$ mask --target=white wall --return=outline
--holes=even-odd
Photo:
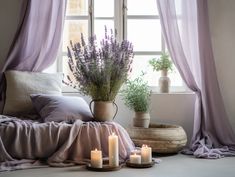
[[[177,93],[179,94],[153,94],[151,98],[151,109],[150,113],[151,117],[151,122],[154,123],[160,123],[173,124],[180,125],[184,128],[187,133],[188,137],[191,137],[193,125],[194,101],[194,94],[183,94]],[[134,114],[133,112],[128,110],[124,105],[123,102],[119,96],[117,99],[118,106],[119,104],[119,109],[121,110],[117,116],[117,122],[125,126],[131,125]]]
[[[218,77],[226,107],[233,126],[235,130],[235,109],[233,108],[235,104],[235,90],[234,92],[235,82],[233,71],[235,67],[235,59],[233,52],[235,49],[235,34],[234,36],[235,28],[235,0],[209,0],[209,7],[210,23],[212,35],[214,54],[215,52],[216,65],[218,72]],[[152,97],[151,121],[157,123],[165,123],[178,124],[184,127],[189,137],[191,136],[192,131],[194,108],[193,109],[194,101],[194,94],[154,94]],[[2,0],[0,3],[0,64],[6,56],[17,26],[19,14],[20,1],[12,0]],[[124,126],[128,126],[132,121],[133,113],[124,106],[122,101],[119,96],[116,101],[119,107],[119,111],[116,120],[118,122]]]
[[[211,33],[213,46],[213,50],[216,64],[218,78],[220,86],[226,109],[232,125],[235,131],[235,71],[235,53],[234,55],[235,49],[235,0],[208,0],[209,10],[209,16]]]
[[[161,123],[181,125],[185,130],[190,140],[191,134],[192,136],[193,121],[194,107],[195,95],[192,93],[187,93],[183,94],[179,93],[172,94],[153,94],[151,98],[151,122],[154,123]],[[132,120],[134,116],[134,112],[129,110],[124,104],[120,96],[118,95],[115,102],[118,106],[119,111],[115,119],[115,121],[121,124],[122,126],[127,127],[131,125],[132,125]],[[80,94],[69,93],[65,93],[65,95],[76,95],[80,96]],[[85,99],[89,104],[90,100],[88,97],[87,97],[85,97]]]

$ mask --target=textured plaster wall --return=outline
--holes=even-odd
[[[214,55],[216,64],[218,78],[221,90],[225,105],[229,118],[234,130],[235,130],[235,71],[235,57],[234,53],[235,49],[235,0],[208,0],[209,8],[209,16],[211,33],[213,48]]]
[[[0,64],[1,66],[6,57],[10,46],[12,42],[14,35],[17,29],[17,27],[19,20],[20,6],[21,0],[1,0],[0,3]]]

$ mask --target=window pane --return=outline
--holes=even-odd
[[[88,0],[67,0],[67,6],[66,15],[88,15]]]
[[[98,43],[99,46],[99,41],[104,38],[105,30],[105,25],[107,28],[108,34],[110,34],[110,31],[111,29],[114,30],[114,21],[112,20],[95,20],[94,28],[95,26],[94,32],[96,36]]]
[[[156,0],[127,0],[127,10],[128,8],[127,13],[129,15],[158,15],[157,3]]]
[[[62,59],[62,67],[63,65],[62,71],[64,75],[64,81],[67,82],[68,82],[67,75],[69,75],[71,79],[72,77],[73,79],[73,74],[72,73],[69,69],[68,62],[68,57],[67,56],[63,56]]]
[[[178,71],[174,65],[173,67],[173,71],[170,71],[168,77],[169,75],[169,77],[171,81],[171,86],[183,86],[183,81]]]
[[[131,78],[133,79],[141,75],[142,71],[143,72],[145,73],[144,77],[145,81],[147,81],[149,86],[157,86],[158,84],[158,78],[160,77],[160,73],[156,72],[153,72],[153,71],[151,67],[148,62],[149,62],[149,60],[156,57],[155,55],[135,55],[133,62],[132,69]]]
[[[73,43],[82,41],[81,40],[81,34],[82,32],[86,41],[88,37],[88,21],[86,20],[66,20],[65,22],[63,38],[63,51],[67,51],[67,47],[72,39]]]
[[[149,86],[158,86],[158,81],[161,75],[161,74],[160,70],[159,72],[153,71],[152,67],[149,63],[149,59],[150,60],[153,58],[158,58],[161,56],[151,55],[136,55],[134,58],[132,67],[132,71],[130,77],[132,79],[133,79],[141,75],[142,71],[145,73],[144,79],[147,81]],[[171,86],[183,86],[183,83],[180,75],[176,68],[174,67],[173,71],[169,71],[169,75],[168,75],[171,81]]]
[[[136,51],[160,51],[162,50],[161,35],[161,29],[160,22],[161,21],[152,19],[140,20],[134,20],[130,19],[132,20],[128,20],[127,33],[127,38],[133,43],[135,52]]]
[[[113,17],[114,15],[114,0],[95,0],[94,3],[94,16],[97,17]]]

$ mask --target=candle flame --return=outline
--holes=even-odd
[[[95,150],[96,151],[98,151],[96,147]]]
[[[134,157],[135,156],[138,154],[134,153]]]
[[[148,145],[144,144],[143,143],[142,147],[148,147]]]
[[[115,136],[115,132],[112,132],[112,136]]]

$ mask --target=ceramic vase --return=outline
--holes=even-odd
[[[169,91],[170,84],[170,80],[167,73],[167,70],[162,70],[161,73],[161,77],[159,79],[159,92],[162,93],[168,93]]]
[[[136,127],[148,128],[150,123],[150,114],[147,112],[135,112],[135,117],[133,119],[133,126]]]
[[[112,121],[116,115],[118,110],[118,108],[115,102],[111,101],[94,101],[94,100],[90,102],[90,108],[91,112],[93,115],[95,120],[101,122],[108,121]],[[92,107],[92,102],[93,104],[93,110]]]

